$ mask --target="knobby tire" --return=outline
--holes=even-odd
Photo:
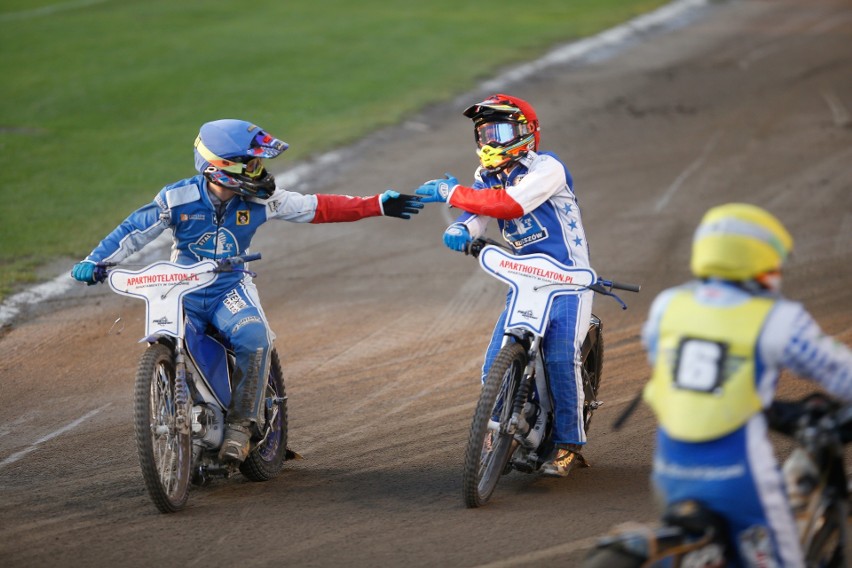
[[[161,513],[171,513],[181,510],[187,502],[190,484],[191,442],[188,426],[183,433],[179,432],[176,424],[177,410],[175,402],[175,367],[172,350],[161,343],[152,344],[143,354],[137,368],[134,399],[134,418],[137,449],[144,482],[150,497]]]
[[[509,343],[501,349],[490,369],[482,388],[470,430],[463,471],[463,494],[466,507],[473,508],[483,506],[490,498],[511,456],[515,443],[512,435],[489,431],[488,424],[494,413],[498,402],[502,402],[500,413],[500,423],[504,424],[511,417],[513,400],[527,363],[527,355],[523,346],[517,343]],[[490,440],[490,448],[485,446]]]

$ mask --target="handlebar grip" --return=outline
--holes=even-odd
[[[106,281],[109,275],[109,269],[117,265],[116,263],[110,262],[102,262],[104,261],[95,263],[95,269],[93,275],[94,280],[98,283],[102,283]]]
[[[260,260],[262,256],[261,253],[252,253],[254,254],[250,254],[242,256],[243,262],[250,262],[256,260]]]
[[[637,293],[639,293],[641,289],[641,285],[614,282],[610,283],[612,288]]]

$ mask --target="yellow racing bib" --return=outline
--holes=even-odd
[[[774,303],[771,299],[753,298],[739,305],[722,307],[704,305],[696,301],[691,290],[684,290],[675,294],[661,319],[655,365],[652,376],[643,393],[644,399],[654,411],[660,424],[672,438],[692,442],[708,441],[727,435],[743,425],[748,419],[761,410],[762,404],[756,390],[755,361],[754,354],[759,333]]]

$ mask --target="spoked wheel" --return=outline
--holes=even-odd
[[[601,321],[593,315],[591,325],[586,340],[592,344],[586,355],[582,367],[584,395],[585,401],[583,410],[585,431],[588,432],[591,419],[596,408],[597,396],[601,379],[603,362],[604,342],[603,332]]]
[[[511,434],[500,433],[500,427],[506,425],[512,414],[512,404],[527,363],[526,351],[521,344],[512,343],[503,347],[496,357],[483,385],[470,430],[463,473],[463,494],[467,507],[472,508],[484,505],[492,494],[500,477],[503,473],[516,445]]]
[[[175,398],[175,368],[171,349],[161,343],[150,345],[143,355],[139,363],[136,376],[134,413],[137,448],[143,477],[148,493],[156,506],[162,513],[173,513],[183,508],[188,498],[190,480],[191,448],[190,430],[187,426],[181,433],[177,423],[177,406]]]
[[[244,476],[253,481],[266,481],[278,475],[286,458],[286,452],[288,431],[287,422],[287,403],[282,370],[277,352],[274,348],[271,353],[271,358],[264,402],[265,422],[264,437],[240,466],[240,471]]]

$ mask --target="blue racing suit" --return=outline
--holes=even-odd
[[[171,229],[173,236],[171,261],[185,266],[206,259],[221,259],[248,252],[252,238],[259,227],[270,219],[309,223],[344,222],[383,214],[380,196],[354,197],[339,195],[308,195],[277,189],[268,200],[237,196],[221,203],[208,192],[206,179],[202,174],[165,186],[151,202],[132,213],[93,250],[85,261],[118,263],[151,242],[166,229]],[[241,272],[220,273],[212,285],[184,296],[185,313],[196,329],[203,330],[210,324],[227,338],[237,357],[231,404],[228,413],[228,422],[257,422],[264,391],[262,387],[268,371],[270,349],[274,336],[270,331],[251,277]]]
[[[761,410],[771,405],[782,367],[820,383],[827,391],[845,400],[852,400],[852,351],[825,335],[802,305],[776,296],[753,292],[727,281],[694,282],[662,292],[655,300],[641,335],[656,373],[644,394],[660,420],[653,469],[653,484],[666,505],[685,499],[697,499],[728,519],[731,540],[739,551],[741,566],[803,566],[797,528],[786,495],[783,478],[767,433],[767,422]],[[743,386],[731,400],[730,413],[717,407],[704,415],[693,410],[720,403],[731,381]],[[693,409],[674,408],[672,397],[697,396],[686,391],[699,390]],[[715,374],[718,378],[714,390],[693,389],[683,383],[704,383]],[[748,314],[753,306],[763,319],[736,319],[735,314]],[[684,343],[697,341],[704,346],[689,357]],[[751,326],[754,332],[742,333],[742,328]],[[649,387],[658,379],[656,390]],[[707,356],[719,352],[720,358]]]
[[[496,218],[504,238],[519,255],[543,253],[568,266],[589,268],[589,251],[571,174],[555,154],[530,152],[508,173],[491,173],[480,167],[475,174],[475,184],[471,187],[455,186],[448,197],[448,204],[466,210],[456,221],[466,226],[472,238],[484,236],[489,218]],[[554,401],[555,421],[553,441],[558,444],[584,444],[586,439],[583,417],[584,392],[582,382],[581,346],[587,334],[591,316],[593,292],[587,291],[577,295],[565,295],[554,298],[549,322],[542,346]],[[504,337],[505,309],[495,325],[482,370],[484,380],[501,346]],[[507,307],[511,298],[507,295]]]

